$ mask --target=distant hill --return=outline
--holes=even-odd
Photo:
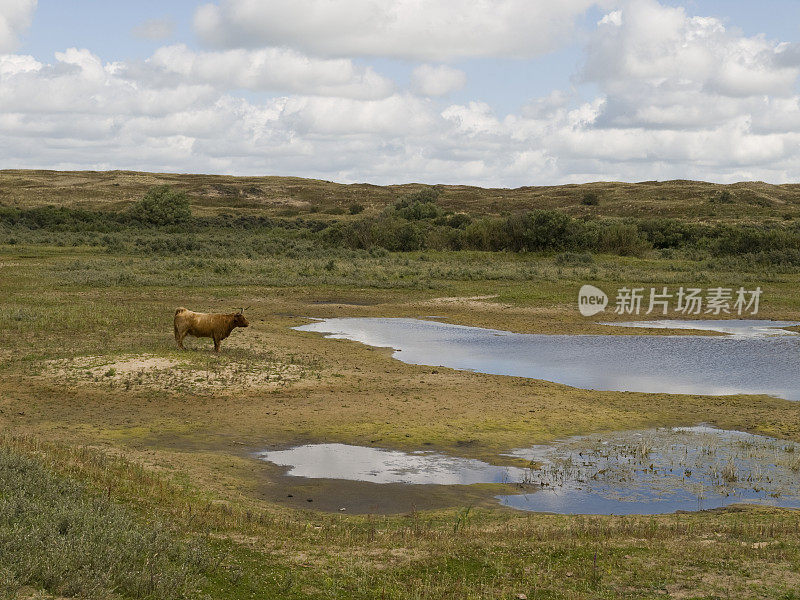
[[[274,216],[295,216],[305,214],[343,213],[353,204],[362,204],[368,211],[378,211],[405,194],[428,186],[412,184],[382,186],[367,184],[340,184],[322,180],[275,176],[257,177],[240,177],[213,175],[169,174],[122,171],[95,172],[91,171],[1,170],[0,175],[0,206],[25,208],[49,204],[100,210],[118,210],[139,199],[151,186],[168,184],[187,193],[196,212],[202,214],[236,211]],[[607,182],[554,186],[529,186],[512,189],[449,185],[434,186],[443,191],[438,203],[446,209],[474,214],[497,214],[540,208],[561,210],[574,216],[669,217],[695,221],[760,222],[767,220],[791,220],[800,218],[800,184],[773,185],[760,182],[749,182],[724,185],[692,181],[677,181],[628,183]],[[586,205],[594,195],[598,205]]]

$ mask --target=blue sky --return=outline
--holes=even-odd
[[[498,0],[491,11],[480,1],[431,0],[423,5],[402,0],[274,0],[257,4],[243,0],[116,3],[93,0],[20,0],[19,6],[0,9],[0,132],[2,166],[278,174],[381,183],[415,181],[511,186],[599,180],[694,179],[796,181],[800,168],[800,102],[798,98],[800,2],[784,0],[770,2],[635,0]]]
[[[172,0],[168,2],[149,0],[139,0],[135,2],[113,2],[97,0],[39,0],[30,28],[23,36],[17,52],[30,54],[41,60],[49,60],[55,52],[72,46],[89,48],[107,61],[116,61],[147,58],[152,52],[169,39],[155,40],[142,39],[133,33],[134,27],[150,19],[167,19],[175,23],[175,32],[171,39],[196,46],[192,28],[192,18],[194,11],[201,3],[182,0]]]

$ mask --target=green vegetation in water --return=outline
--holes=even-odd
[[[800,503],[800,491],[797,486],[800,458],[796,454],[800,447],[797,443],[768,437],[698,426],[693,427],[624,431],[575,437],[545,446],[514,451],[511,456],[530,460],[535,464],[523,484],[555,489],[573,486],[590,490],[615,499],[657,499],[685,491],[702,500],[705,496],[740,497],[748,499],[785,498],[793,506]]]

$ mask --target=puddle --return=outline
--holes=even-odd
[[[494,374],[542,379],[586,389],[708,395],[764,394],[800,401],[800,336],[780,328],[794,323],[763,321],[647,321],[647,327],[695,328],[733,333],[725,336],[569,335],[523,334],[414,319],[388,318],[331,318],[301,326],[297,330],[323,333],[330,337],[347,339],[374,346],[395,348],[394,357],[407,363],[437,366]],[[617,326],[643,327],[641,323],[613,323]]]
[[[783,328],[797,326],[799,322],[755,320],[666,320],[623,322],[605,322],[599,324],[620,327],[659,329],[680,329],[718,332],[733,336],[746,337],[794,336],[799,334]]]
[[[506,483],[522,480],[527,470],[522,468],[496,466],[477,460],[447,456],[432,452],[417,452],[411,453],[334,443],[306,445],[286,450],[262,452],[256,455],[261,459],[282,466],[290,467],[287,474],[296,477],[342,479],[380,483],[431,484],[445,485],[467,485],[479,483]]]
[[[316,479],[341,479],[382,484],[437,485],[469,485],[479,483],[505,483],[517,486],[521,493],[496,496],[502,505],[521,510],[570,514],[654,514],[709,509],[736,503],[754,503],[800,509],[800,445],[763,436],[699,426],[687,428],[668,428],[577,437],[547,445],[512,451],[507,455],[532,461],[533,468],[503,467],[476,460],[448,456],[433,452],[404,452],[340,444],[316,444],[256,454],[258,458],[288,468],[287,476]]]
[[[670,428],[577,437],[546,446],[514,451],[508,455],[537,462],[541,468],[529,470],[526,485],[541,489],[533,493],[499,496],[498,500],[504,505],[523,510],[572,514],[656,514],[717,508],[736,503],[752,503],[800,509],[800,444],[742,432],[699,426],[687,428]]]

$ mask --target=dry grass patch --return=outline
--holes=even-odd
[[[205,391],[259,389],[275,389],[299,381],[308,373],[300,365],[277,362],[261,362],[249,363],[211,356],[194,356],[187,360],[182,360],[147,354],[112,356],[87,356],[68,359],[48,361],[42,373],[43,377],[51,377],[75,384],[104,384],[129,390],[133,388],[152,389],[163,391],[200,392]]]

